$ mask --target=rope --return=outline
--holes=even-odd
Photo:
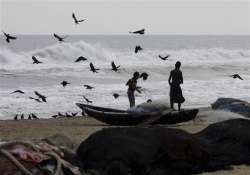
[[[12,157],[12,154],[7,151],[3,149],[2,150],[1,148],[0,153],[10,160],[15,166],[21,170],[21,172],[25,174],[26,175],[32,175],[32,173],[23,166],[13,155]]]

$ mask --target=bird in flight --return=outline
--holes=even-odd
[[[121,65],[117,66],[115,65],[114,61],[111,62],[112,70],[116,72],[117,72],[120,66]]]
[[[95,88],[89,85],[82,85],[87,89],[92,89]]]
[[[149,75],[145,72],[143,72],[142,74],[141,72],[140,78],[143,78],[143,80],[147,80],[147,79]]]
[[[74,13],[72,13],[72,17],[74,20],[75,24],[79,24],[81,22],[85,21],[85,19],[79,20],[77,19]]]
[[[29,99],[35,100],[40,103],[42,102],[40,99],[32,97],[29,97]]]
[[[129,33],[134,34],[138,34],[142,35],[145,34],[145,29],[140,29],[142,30],[138,30],[133,32],[129,32]]]
[[[118,93],[113,93],[113,96],[116,100],[120,95]]]
[[[234,74],[229,76],[232,77],[235,79],[237,78],[243,80],[243,78],[238,74]]]
[[[12,92],[9,94],[19,93],[23,94],[25,93],[21,90],[17,90]]]
[[[64,42],[64,39],[68,37],[67,36],[65,37],[61,37],[58,35],[54,33],[54,37],[60,42]]]
[[[88,59],[82,56],[81,56],[79,57],[75,60],[75,62],[86,61]]]
[[[99,73],[97,71],[101,69],[96,69],[93,64],[92,62],[88,65],[90,65],[90,71],[92,71],[94,73]]]
[[[84,100],[88,103],[92,103],[93,101],[90,100],[84,96],[83,95]]]
[[[134,51],[137,55],[138,51],[141,51],[142,49],[142,47],[138,45],[138,46],[135,47],[135,51]]]
[[[69,84],[70,84],[70,83],[66,81],[62,81],[61,84],[64,88],[65,87]]]
[[[37,60],[38,59],[34,56],[32,56],[33,64],[38,64],[43,63],[41,61]]]
[[[18,38],[14,36],[11,36],[11,35],[4,32],[3,32],[6,38],[6,42],[9,43],[10,43],[11,40],[14,40]]]
[[[158,55],[159,58],[165,61],[166,59],[167,61],[167,58],[171,55],[164,56],[164,57],[160,55]]]
[[[37,95],[39,99],[40,98],[43,102],[47,102],[46,97],[47,99],[47,97],[43,95],[36,91],[34,91],[35,95]]]

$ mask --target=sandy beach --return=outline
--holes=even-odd
[[[6,120],[0,121],[0,140],[34,140],[55,135],[55,134],[59,134],[64,135],[68,137],[73,140],[77,144],[78,144],[85,139],[90,135],[95,132],[103,128],[110,127],[114,127],[102,123],[93,119],[89,117],[79,117],[72,119],[63,119],[65,118],[57,119],[51,119],[29,120],[20,120],[16,121],[10,120]],[[207,123],[195,120],[195,121],[188,122],[180,124],[168,126],[163,127],[172,127],[182,129],[189,132],[194,133],[199,131],[203,129],[209,125],[209,123]],[[250,174],[250,167],[244,165],[240,166],[235,166],[233,170],[224,170],[213,172],[202,173],[202,175],[243,175]]]

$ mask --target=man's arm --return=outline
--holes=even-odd
[[[171,85],[172,72],[171,70],[168,81],[169,85]]]
[[[181,71],[180,74],[180,84],[183,84],[183,76]]]

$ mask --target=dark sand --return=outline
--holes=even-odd
[[[73,140],[74,142],[79,143],[90,135],[96,131],[106,127],[112,127],[97,121],[94,119],[86,117],[78,117],[71,119],[51,119],[29,120],[20,120],[16,121],[10,120],[4,120],[0,121],[0,140],[26,140],[39,139],[57,134],[61,134],[66,136]],[[180,128],[192,133],[197,132],[203,129],[210,124],[199,121],[191,121],[183,124],[171,125],[170,127]],[[250,167],[242,165],[243,166],[235,166],[234,170],[226,171],[219,171],[211,173],[203,173],[203,175],[245,175],[250,174]]]

